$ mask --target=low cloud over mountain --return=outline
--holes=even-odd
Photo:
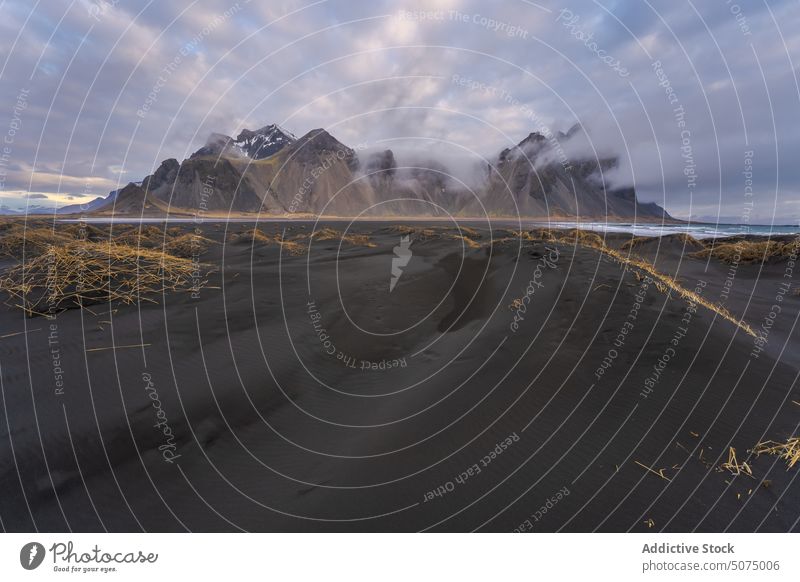
[[[236,139],[213,132],[205,145],[182,162],[169,158],[139,184],[131,183],[91,211],[102,213],[144,215],[258,212],[281,215],[376,216],[436,216],[562,218],[645,220],[671,218],[656,204],[640,204],[632,187],[617,187],[605,179],[605,173],[618,167],[618,158],[583,156],[571,144],[586,137],[580,126],[555,134],[530,133],[523,141],[489,159],[477,159],[466,154],[443,156],[440,151],[406,150],[399,157],[390,149],[380,150],[348,147],[323,129],[315,129],[298,139],[272,124],[258,130],[243,130]],[[565,148],[574,152],[568,158]]]

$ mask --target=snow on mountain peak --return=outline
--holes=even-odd
[[[252,159],[264,159],[276,153],[285,146],[293,142],[297,139],[294,135],[275,124],[271,124],[254,131],[246,129],[242,130],[234,141],[234,144],[248,157]]]

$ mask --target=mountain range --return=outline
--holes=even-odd
[[[81,207],[76,204],[59,209],[58,214],[81,212],[99,215],[151,216],[244,213],[260,213],[269,215],[380,216],[401,216],[522,217],[548,219],[673,220],[664,209],[653,203],[640,203],[633,188],[611,188],[603,174],[618,166],[617,157],[566,156],[561,145],[586,138],[581,126],[548,137],[535,131],[513,147],[505,149],[478,171],[473,185],[455,179],[445,164],[434,159],[399,165],[393,150],[369,151],[348,147],[323,129],[315,129],[298,138],[275,124],[255,130],[243,129],[235,138],[217,132],[210,135],[203,147],[181,162],[173,158],[164,160],[152,174]]]

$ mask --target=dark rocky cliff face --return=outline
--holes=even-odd
[[[656,204],[639,204],[634,188],[617,188],[608,183],[606,174],[618,166],[618,159],[611,157],[596,159],[568,159],[560,145],[580,134],[580,126],[575,126],[567,134],[559,133],[557,137],[548,138],[538,133],[532,133],[516,146],[502,151],[494,164],[490,164],[482,200],[485,208],[493,215],[508,216],[524,216],[542,218],[621,219],[672,219],[669,215]],[[479,205],[475,201],[465,207],[465,214],[478,216]]]
[[[287,157],[293,161],[305,164],[316,164],[333,158],[345,162],[351,170],[356,170],[359,165],[358,158],[354,150],[340,142],[323,129],[316,129],[311,131],[291,144],[286,151]]]
[[[223,134],[212,134],[205,146],[181,163],[174,159],[164,160],[151,176],[144,178],[139,191],[129,190],[117,205],[116,212],[136,212],[137,205],[130,202],[134,198],[155,211],[168,207],[177,211],[218,211],[284,213],[318,213],[351,217],[372,206],[371,215],[422,215],[497,216],[543,218],[618,219],[622,220],[672,218],[655,203],[640,204],[633,188],[610,187],[605,175],[617,166],[617,158],[567,159],[559,145],[582,135],[580,125],[565,133],[546,136],[534,131],[514,147],[504,149],[488,167],[483,183],[467,187],[450,178],[449,169],[433,159],[404,167],[389,149],[360,156],[323,129],[314,129],[298,139],[273,124],[255,131],[244,130],[234,139]],[[110,199],[99,210],[110,210]]]

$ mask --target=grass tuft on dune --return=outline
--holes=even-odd
[[[658,283],[673,291],[682,298],[688,301],[702,306],[737,326],[750,336],[757,337],[756,333],[748,323],[736,317],[721,305],[713,303],[707,299],[684,287],[672,276],[659,272],[654,265],[638,258],[629,256],[608,247],[602,247],[600,251],[621,263],[627,268],[638,269],[648,274]]]
[[[9,269],[0,280],[0,289],[9,295],[9,304],[22,309],[30,316],[47,315],[59,310],[82,307],[86,304],[102,301],[117,301],[127,304],[143,301],[156,302],[149,295],[166,292],[193,291],[206,285],[208,279],[199,276],[197,264],[188,259],[177,257],[162,251],[114,243],[73,241],[66,244],[49,246],[45,252]]]
[[[673,277],[658,271],[654,265],[640,258],[621,252],[606,245],[602,237],[596,233],[577,229],[562,231],[546,229],[539,229],[528,231],[509,231],[509,237],[498,242],[520,239],[524,241],[541,241],[575,245],[593,249],[611,258],[621,264],[626,268],[638,273],[645,273],[655,281],[657,288],[663,292],[672,291],[685,300],[702,306],[737,326],[749,335],[756,337],[756,333],[748,323],[734,316],[723,306],[713,303],[691,290],[684,287]]]
[[[800,238],[790,242],[782,242],[773,240],[763,241],[747,241],[743,240],[711,244],[706,248],[689,255],[696,258],[713,258],[729,264],[740,263],[757,263],[772,260],[785,260],[797,255],[800,244]]]
[[[362,234],[344,234],[337,230],[329,228],[323,228],[310,235],[300,234],[290,238],[279,233],[267,234],[256,228],[233,234],[227,239],[233,243],[246,243],[267,245],[274,244],[280,245],[282,249],[293,255],[300,255],[306,252],[309,240],[318,241],[336,241],[340,240],[353,246],[372,248],[376,246],[370,239],[368,235]]]
[[[482,235],[476,229],[464,226],[454,227],[413,227],[405,225],[393,225],[384,230],[403,235],[412,235],[415,240],[422,242],[433,240],[451,240],[462,241],[464,245],[472,249],[482,248],[482,244],[475,239],[482,239]]]
[[[352,233],[346,234],[331,228],[323,228],[316,231],[310,236],[316,241],[340,240],[354,246],[361,246],[371,248],[377,246],[371,242],[368,235]],[[302,239],[306,235],[300,235],[297,239]]]
[[[23,256],[35,256],[45,252],[49,246],[63,244],[72,241],[73,237],[62,232],[55,232],[53,228],[34,223],[27,225],[20,221],[0,223],[0,254],[12,258],[19,258]]]
[[[684,246],[688,250],[704,249],[704,245],[701,241],[690,235],[685,233],[678,233],[662,236],[659,240],[653,237],[648,237],[644,236],[634,237],[620,245],[620,250],[634,250],[638,248],[652,244],[656,241],[656,245],[669,241],[677,243]]]

